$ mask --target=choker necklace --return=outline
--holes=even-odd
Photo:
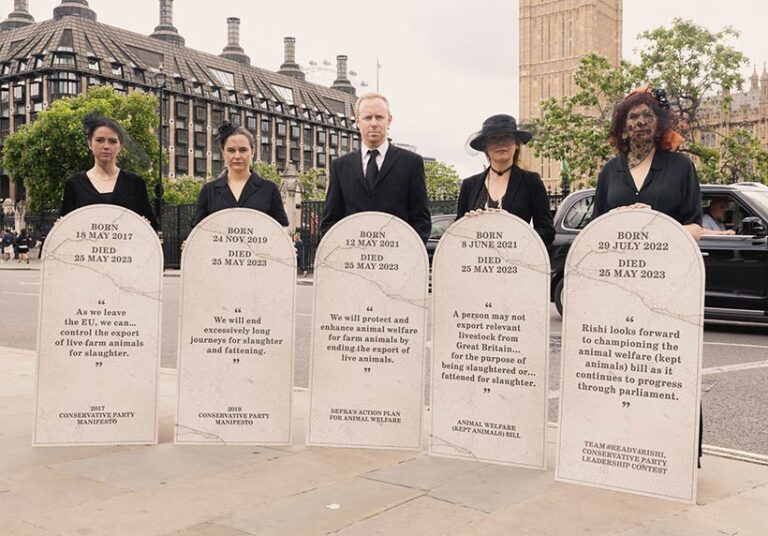
[[[497,170],[491,166],[489,164],[489,167],[496,175],[501,176],[512,169],[514,167],[514,163],[508,167],[502,170]]]

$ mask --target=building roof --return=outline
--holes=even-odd
[[[78,16],[65,16],[55,20],[48,20],[15,29],[0,31],[0,63],[7,65],[0,77],[27,75],[39,70],[72,70],[149,87],[155,86],[153,75],[162,67],[167,77],[166,88],[173,92],[206,97],[228,103],[230,91],[236,92],[239,104],[245,105],[244,97],[253,96],[254,106],[280,114],[294,115],[305,120],[335,123],[342,128],[351,128],[354,111],[354,98],[343,92],[152,37],[147,36]],[[55,63],[57,54],[74,54],[76,67],[66,67]],[[101,73],[89,69],[89,59],[99,59]],[[121,74],[112,73],[112,64],[124,67]],[[34,61],[37,57],[42,60],[37,66]],[[25,66],[18,60],[27,60]]]

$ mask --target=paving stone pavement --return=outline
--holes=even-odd
[[[174,446],[172,436],[176,375],[171,369],[161,371],[160,443],[156,446],[31,448],[35,353],[0,347],[0,536],[178,536],[357,535],[480,536],[484,535],[761,536],[768,534],[768,466],[714,456],[704,456],[697,506],[555,482],[553,477],[555,428],[550,429],[549,471],[537,471],[432,457],[420,452],[384,450],[309,448],[304,445],[308,391],[295,390],[293,446],[285,447]]]

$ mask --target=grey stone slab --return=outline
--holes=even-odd
[[[228,471],[240,466],[251,464],[268,459],[273,459],[291,454],[257,447],[209,447],[177,446],[167,443],[151,448],[137,448],[121,452],[51,465],[53,469],[76,476],[89,479],[132,491],[141,491],[164,485]]]
[[[420,497],[400,505],[377,515],[361,521],[333,534],[339,536],[347,536],[406,535],[433,536],[453,534],[463,526],[475,520],[484,518],[487,514],[475,510],[426,497]]]
[[[723,530],[728,530],[736,534],[763,536],[768,534],[768,485],[764,485],[754,489],[730,496],[697,509],[688,513],[692,517],[708,522]]]
[[[430,496],[439,499],[489,513],[544,495],[566,485],[554,481],[552,472],[534,470],[510,467],[487,467],[480,471],[467,473],[449,481],[445,484],[429,491]]]
[[[721,457],[705,455],[702,460],[702,468],[699,472],[698,498],[696,502],[700,505],[706,505],[751,489],[768,484],[768,466],[742,462]]]
[[[255,533],[245,532],[228,527],[223,526],[216,523],[203,523],[181,530],[170,533],[166,536],[255,536]]]
[[[24,519],[38,526],[59,532],[64,536],[82,536],[84,530],[90,530],[92,534],[108,534],[112,536],[157,536],[215,520],[245,508],[274,501],[365,473],[389,463],[397,463],[397,456],[404,456],[410,453],[351,449],[312,449],[292,455],[241,466],[215,475],[191,479],[142,491],[129,493],[107,499],[67,508],[54,507],[28,514]]]
[[[0,519],[11,519],[27,521],[29,516],[33,516],[51,507],[67,509],[93,501],[103,500],[122,495],[126,490],[98,482],[65,474],[46,467],[31,469],[27,469],[4,474],[0,478]],[[55,531],[56,526],[50,526],[49,529]]]
[[[417,458],[372,472],[366,475],[366,478],[401,485],[406,487],[428,491],[444,485],[468,474],[477,474],[487,469],[487,465],[475,462],[456,460],[425,456],[420,456]]]
[[[31,407],[33,402],[29,394],[30,390],[28,387],[23,394],[11,395],[0,397],[0,417],[6,417],[22,415],[27,419],[27,430],[26,435],[29,435],[29,426]],[[0,437],[7,434],[3,429],[0,433]],[[4,382],[3,378],[0,374],[0,382]],[[0,383],[0,385],[5,385]]]
[[[5,519],[6,520],[0,520],[0,534],[11,536],[57,536],[57,534],[48,530],[33,526],[24,522]]]
[[[737,532],[729,528],[724,529],[705,521],[683,513],[683,514],[670,516],[644,524],[638,526],[630,529],[614,533],[610,536],[737,536],[749,536],[748,534]]]
[[[216,523],[261,536],[308,536],[332,532],[382,512],[418,496],[421,492],[399,486],[357,478],[338,482],[303,493],[254,507],[250,507],[229,517],[217,519]]]

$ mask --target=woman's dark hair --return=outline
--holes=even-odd
[[[663,106],[652,93],[641,89],[630,94],[615,107],[612,118],[609,139],[610,143],[620,154],[627,155],[630,149],[629,141],[625,136],[625,131],[627,116],[630,110],[635,107],[644,104],[651,108],[657,119],[656,131],[654,135],[655,144],[659,149],[670,150],[665,144],[662,139],[667,131],[673,127],[673,118],[668,108]]]
[[[118,122],[113,119],[94,112],[88,114],[82,119],[82,123],[85,129],[89,141],[91,140],[94,134],[95,130],[101,127],[106,127],[115,132],[121,144],[124,144],[125,132]]]
[[[241,126],[235,125],[228,121],[224,121],[219,127],[216,134],[215,139],[218,140],[221,148],[223,150],[227,139],[233,135],[244,135],[248,140],[252,150],[255,150],[255,140],[252,134],[247,130]]]

